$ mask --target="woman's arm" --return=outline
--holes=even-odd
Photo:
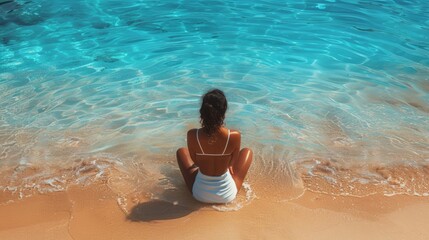
[[[229,168],[231,173],[234,175],[232,165],[233,167],[234,163],[238,161],[241,144],[241,135],[239,131],[233,130],[231,131],[230,142],[232,143],[233,147],[232,155],[231,160],[229,164]]]
[[[189,152],[190,155],[193,162],[196,163],[196,144],[197,146],[196,137],[196,129],[192,129],[187,132],[187,144]]]

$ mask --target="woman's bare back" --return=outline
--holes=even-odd
[[[221,128],[209,137],[205,132],[197,129],[193,129],[188,132],[188,148],[192,159],[202,173],[209,176],[219,176],[225,173],[229,168],[234,158],[238,157],[241,137],[239,131],[230,131],[225,128]]]

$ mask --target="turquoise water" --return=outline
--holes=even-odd
[[[427,183],[412,184],[406,171],[395,172],[388,167],[412,167],[413,177],[427,179],[425,168],[429,163],[429,4],[425,1],[342,1],[338,0],[298,1],[99,1],[18,1],[0,1],[0,167],[10,174],[27,174],[25,170],[31,165],[41,177],[29,177],[24,183],[4,174],[2,188],[12,188],[35,182],[61,190],[70,181],[79,182],[105,174],[105,169],[119,168],[122,175],[142,182],[157,176],[148,186],[162,186],[176,170],[174,150],[184,145],[187,128],[198,127],[199,97],[207,90],[215,87],[224,90],[231,105],[227,115],[227,127],[238,129],[243,133],[243,145],[251,147],[255,153],[255,164],[249,176],[250,185],[269,175],[280,181],[286,175],[295,186],[310,176],[328,183],[335,188],[339,179],[350,179],[341,184],[356,187],[353,182],[388,187],[380,190],[386,194],[402,193],[424,195],[429,192]],[[78,173],[64,170],[77,162],[95,169],[93,175],[80,178]],[[366,193],[343,190],[318,189],[312,190],[358,195]],[[63,178],[51,172],[58,171],[58,166],[71,177]],[[400,176],[398,187],[390,182],[395,175]],[[387,166],[389,174],[380,174],[379,168]],[[339,172],[346,167],[351,173]],[[21,172],[10,171],[12,166]]]

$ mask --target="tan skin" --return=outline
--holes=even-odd
[[[232,153],[230,155],[218,157],[197,155],[196,153],[202,153],[198,144],[196,137],[197,129],[190,129],[187,134],[187,148],[181,148],[177,150],[177,159],[179,167],[189,190],[192,194],[192,189],[198,169],[203,175],[214,176],[220,176],[229,170],[234,180],[238,190],[240,190],[253,158],[253,154],[251,150],[247,148],[240,149],[241,141],[241,135],[239,131],[231,130],[229,143],[225,153],[226,154]],[[220,154],[223,152],[228,136],[228,129],[224,127],[220,127],[210,138],[202,127],[199,131],[199,139],[202,147],[205,153],[211,153]]]

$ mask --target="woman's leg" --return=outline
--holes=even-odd
[[[194,183],[198,168],[191,159],[188,148],[179,148],[176,153],[177,161],[183,177],[188,188],[191,193],[192,193],[192,188]]]
[[[238,192],[239,191],[243,183],[245,177],[252,162],[253,157],[253,153],[251,149],[245,148],[243,148],[240,152],[237,161],[232,163],[232,167],[231,165],[232,171],[232,176],[236,184],[237,188]]]

